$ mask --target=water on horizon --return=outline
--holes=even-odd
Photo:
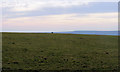
[[[114,36],[120,35],[118,32],[119,31],[71,31],[67,32],[56,32],[58,33],[62,33],[75,34],[83,34],[96,35],[116,35]]]

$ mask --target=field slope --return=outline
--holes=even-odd
[[[117,36],[109,36],[91,35],[84,35],[66,34],[46,34],[24,33],[3,33],[3,54],[3,70],[116,70],[118,66],[118,41]]]

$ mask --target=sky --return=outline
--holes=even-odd
[[[53,32],[62,31],[113,31],[118,30],[118,4],[117,0],[111,0],[107,1],[103,0],[84,0],[86,1],[78,0],[4,0],[6,1],[2,1],[0,5],[0,9],[2,9],[2,31],[13,31],[26,32],[30,31],[39,32],[48,32],[55,31]]]

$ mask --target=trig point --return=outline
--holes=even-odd
[[[52,32],[51,32],[52,34],[54,33]]]

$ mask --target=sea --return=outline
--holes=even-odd
[[[113,35],[117,36],[120,35],[120,31],[68,31],[66,32],[56,32],[54,33],[59,33],[72,34],[83,34],[96,35]]]

